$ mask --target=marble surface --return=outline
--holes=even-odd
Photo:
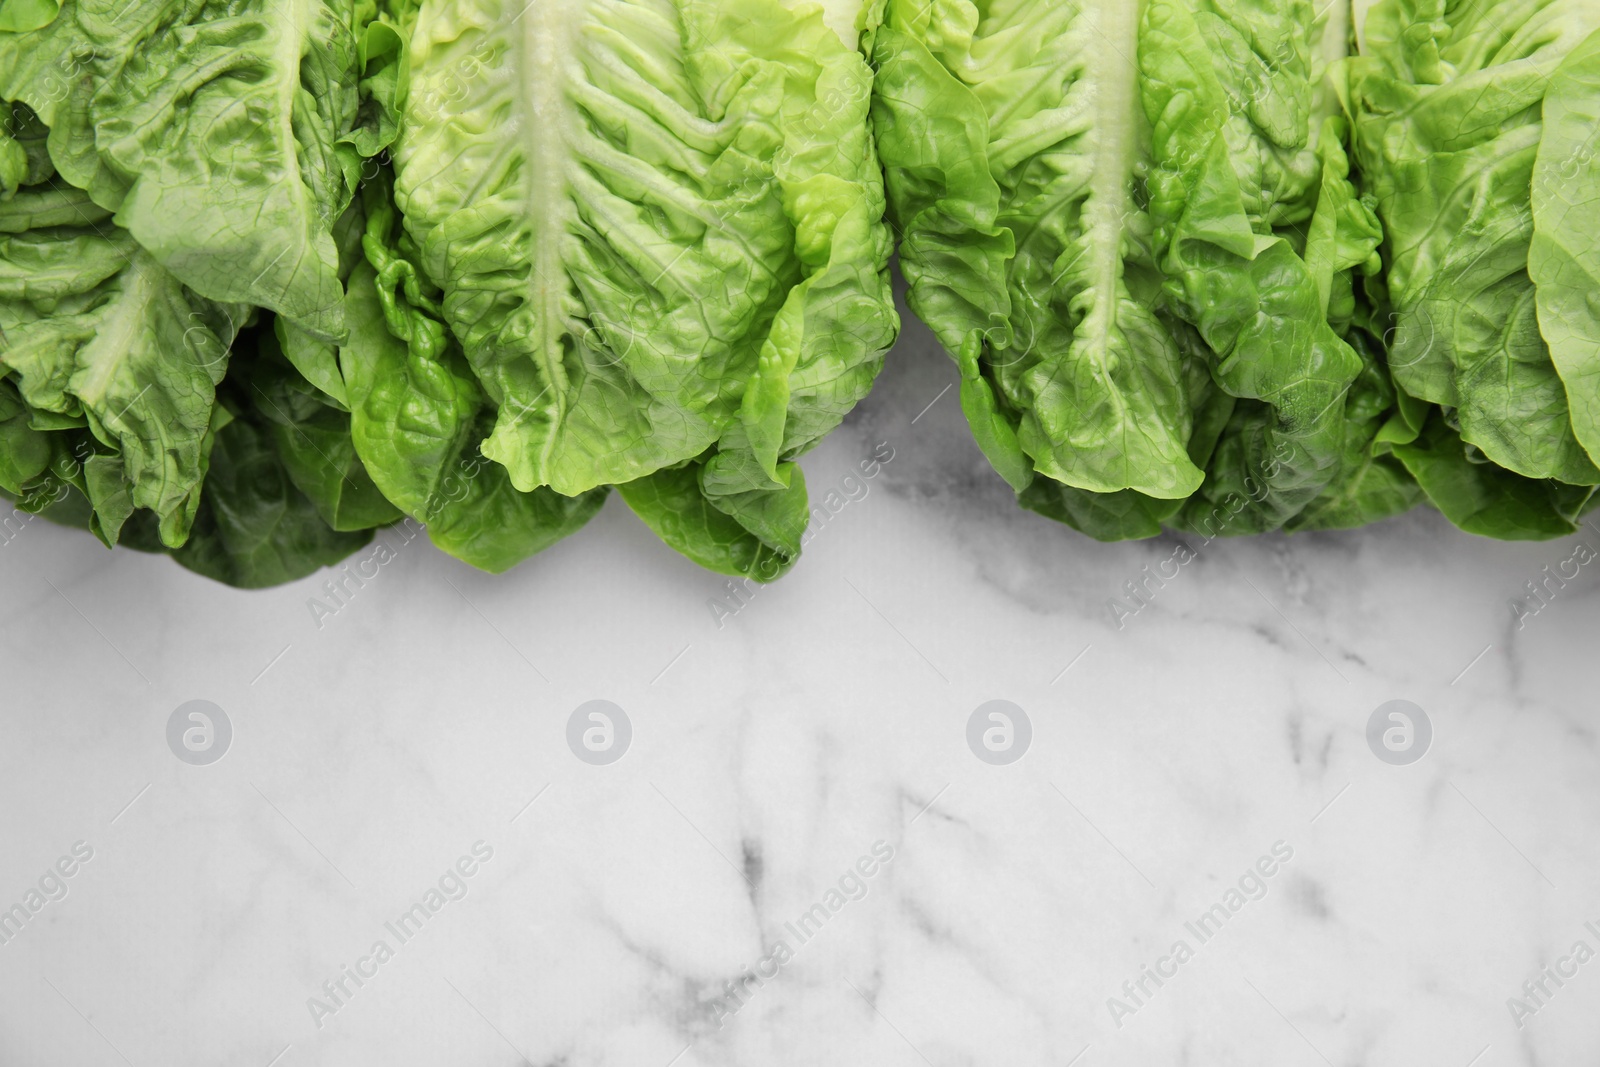
[[[873,396],[805,464],[813,494],[838,508],[782,583],[742,596],[662,547],[614,498],[589,528],[504,577],[477,574],[414,538],[335,601],[318,578],[262,593],[237,594],[159,559],[102,551],[89,537],[31,524],[0,549],[0,907],[40,905],[0,947],[0,1064],[183,1067],[867,1065],[1567,1065],[1600,1059],[1600,801],[1593,686],[1600,603],[1588,557],[1600,533],[1538,546],[1471,539],[1422,512],[1358,533],[1213,543],[1178,567],[1176,539],[1103,547],[1018,509],[965,434],[948,363],[913,322]],[[167,730],[177,708],[198,699],[222,708],[232,732],[222,759],[204,766],[178,759]],[[968,748],[969,719],[992,699],[1023,709],[1033,734],[1023,758],[997,766]],[[567,740],[575,709],[597,699],[621,708],[632,731],[623,758],[600,765],[578,759]],[[1367,741],[1373,711],[1397,699],[1421,709],[1433,733],[1422,759],[1396,766]],[[1171,575],[1136,612],[1109,607],[1146,569]],[[1577,576],[1525,600],[1547,567]]]

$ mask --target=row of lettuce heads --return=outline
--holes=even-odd
[[[286,582],[347,556],[383,526],[412,516],[441,549],[486,570],[502,571],[584,525],[612,487],[669,545],[712,570],[768,581],[794,563],[810,511],[797,457],[831,431],[869,388],[898,329],[887,265],[896,245],[911,304],[959,364],[961,404],[980,446],[1024,506],[1102,539],[1355,527],[1427,501],[1466,531],[1517,540],[1574,532],[1600,486],[1600,16],[1591,0],[1322,0],[829,0],[427,0],[378,8],[369,0],[0,0],[0,489],[16,504],[242,587]]]

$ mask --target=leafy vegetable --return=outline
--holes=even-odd
[[[239,418],[228,422],[218,431],[205,491],[193,534],[184,545],[171,553],[175,560],[190,570],[240,588],[260,588],[295,580],[341,560],[371,540],[372,530],[337,532],[326,523],[311,500],[298,491],[272,443],[270,432],[257,421]]]
[[[317,505],[300,492],[273,443],[272,422],[249,402],[249,390],[236,379],[250,363],[250,348],[271,338],[259,325],[243,331],[230,358],[230,374],[221,385],[222,399],[213,410],[206,460],[204,491],[199,495],[185,539],[178,546],[169,543],[155,511],[135,509],[118,477],[121,465],[87,431],[66,426],[49,430],[23,430],[14,416],[25,408],[7,382],[0,381],[0,449],[12,462],[0,464],[0,492],[22,508],[66,525],[86,527],[106,540],[141,550],[166,553],[191,570],[240,588],[259,588],[301,578],[350,554],[371,540],[371,529],[337,532],[320,516]],[[29,457],[27,467],[18,470],[17,458]]]
[[[252,366],[249,387],[275,449],[293,485],[310,500],[325,523],[334,530],[351,531],[383,526],[402,518],[400,509],[382,494],[358,456],[351,431],[352,415],[334,405],[279,355],[277,338],[269,334],[261,338],[259,359]]]
[[[873,116],[888,181],[891,215],[902,234],[901,265],[911,286],[908,301],[956,357],[962,373],[962,404],[995,468],[1020,492],[1039,474],[1095,493],[1132,489],[1166,500],[1187,496],[1203,476],[1186,454],[1193,409],[1184,382],[1184,354],[1148,306],[1158,280],[1149,241],[1152,220],[1135,195],[1136,172],[1150,166],[1150,146],[1140,130],[1138,9],[1135,5],[1017,2],[991,5],[985,18],[970,8],[891,0],[875,44],[879,78]]]
[[[410,94],[397,157],[396,198],[428,279],[442,290],[441,309],[482,389],[494,421],[482,448],[524,493],[546,486],[571,497],[611,483],[631,483],[624,498],[677,548],[736,573],[769,550],[791,559],[800,549],[794,520],[808,509],[789,462],[831,430],[869,387],[897,327],[889,289],[881,181],[866,121],[872,76],[848,29],[848,44],[814,6],[765,0],[731,3],[534,5],[476,0],[467,6],[423,5],[411,34]]]
[[[1150,0],[1144,5],[1016,0],[976,9],[893,0],[876,42],[879,83],[873,112],[913,304],[961,366],[964,409],[985,452],[1027,505],[1104,538],[1154,535],[1166,521],[1202,528],[1224,507],[1233,533],[1278,527],[1311,502],[1337,475],[1344,446],[1344,400],[1363,363],[1336,328],[1353,269],[1374,270],[1378,225],[1351,186],[1337,126],[1317,139],[1337,97],[1313,92],[1327,49],[1341,55],[1345,40],[1303,0],[1268,6]]]
[[[1441,408],[1417,441],[1394,449],[1433,504],[1464,529],[1505,538],[1554,537],[1571,532],[1573,519],[1600,476],[1585,441],[1600,443],[1594,422],[1596,329],[1594,242],[1600,227],[1593,201],[1593,173],[1584,171],[1595,133],[1593,123],[1600,20],[1590,6],[1570,0],[1524,0],[1491,6],[1446,4],[1445,0],[1386,0],[1372,8],[1364,28],[1367,54],[1352,65],[1350,91],[1362,175],[1377,196],[1386,232],[1387,299],[1392,308],[1389,366],[1403,393]]]
[[[513,486],[506,470],[482,456],[478,449],[492,423],[492,411],[457,346],[439,320],[437,292],[428,285],[410,257],[387,197],[387,175],[379,175],[367,193],[368,223],[363,241],[371,264],[358,267],[351,278],[347,309],[352,331],[350,342],[340,350],[340,365],[350,402],[348,440],[385,496],[426,526],[433,542],[443,550],[487,571],[501,572],[579,528],[591,518],[605,500],[605,488],[566,498],[545,487],[524,493]]]
[[[338,233],[366,157],[380,150],[398,129],[395,101],[403,90],[402,43],[397,33],[345,4],[303,0],[290,6],[136,0],[132,5],[72,0],[62,5],[7,5],[0,13],[0,357],[6,432],[0,439],[0,488],[26,508],[86,526],[107,543],[163,550],[218,579],[249,587],[289,580],[346,554],[399,514],[364,477],[339,417],[271,347],[258,354],[259,329],[239,349],[234,342],[264,308],[277,309],[292,352],[344,335]],[[232,394],[225,405],[217,397],[226,374]]]
[[[1574,435],[1591,457],[1600,456],[1600,200],[1595,189],[1595,175],[1600,166],[1600,33],[1594,33],[1568,54],[1552,77],[1542,105],[1543,128],[1532,179],[1534,230],[1529,249],[1529,274],[1535,285],[1540,331],[1549,348],[1552,361],[1565,386]]]
[[[172,548],[184,543],[195,514],[211,445],[214,391],[226,368],[228,347],[249,309],[210,302],[191,293],[76,191],[30,186],[0,205],[0,328],[6,339],[0,371],[12,377],[19,394],[43,426],[85,426],[98,444],[122,458],[114,471],[107,466],[99,495],[117,498],[110,511],[100,511],[97,532],[113,544],[130,507],[147,508],[159,518],[161,541]]]
[[[275,310],[319,337],[336,339],[345,333],[332,226],[351,199],[364,156],[375,154],[393,134],[398,40],[386,26],[360,27],[352,0],[65,0],[55,17],[38,4],[13,14],[10,0],[0,16],[0,99],[26,103],[49,128],[49,153],[62,182],[85,190],[176,280],[210,300],[257,305]]]
[[[1509,540],[1542,540],[1570,535],[1578,529],[1578,520],[1595,487],[1567,485],[1554,480],[1534,481],[1500,468],[1469,447],[1464,447],[1458,431],[1442,415],[1434,413],[1424,434],[1414,443],[1397,447],[1394,451],[1437,507],[1455,524],[1468,532]]]
[[[347,556],[391,522],[419,522],[442,550],[488,571],[506,570],[585,525],[611,490],[671,548],[716,572],[768,582],[796,564],[812,511],[798,458],[836,428],[870,387],[898,330],[887,271],[894,233],[912,307],[957,363],[961,406],[977,442],[1022,506],[1102,539],[1354,528],[1428,502],[1465,531],[1509,540],[1569,536],[1600,501],[1600,19],[1592,0],[791,0],[130,0],[0,0],[0,492],[17,506],[245,588],[290,581]]]

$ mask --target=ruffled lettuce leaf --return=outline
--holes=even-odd
[[[46,143],[48,131],[32,110],[25,104],[0,101],[0,202],[9,200],[20,188],[44,183],[54,175],[54,168],[49,159]]]
[[[1362,369],[1345,400],[1346,435],[1337,475],[1321,494],[1284,526],[1287,531],[1349,529],[1379,521],[1410,510],[1423,499],[1424,494],[1405,465],[1393,453],[1394,443],[1414,441],[1418,431],[1398,409],[1401,401],[1386,369],[1380,344],[1366,332],[1353,332],[1347,337],[1362,359]]]
[[[1459,431],[1444,414],[1436,411],[1414,442],[1395,446],[1393,451],[1425,493],[1430,503],[1455,525],[1468,532],[1503,540],[1547,540],[1571,535],[1578,530],[1582,516],[1595,494],[1595,486],[1569,484],[1551,479],[1530,479],[1498,466],[1476,448],[1464,442]]]
[[[1600,187],[1600,33],[1599,29],[1565,57],[1551,79],[1542,104],[1542,133],[1534,164],[1532,183],[1533,235],[1529,247],[1528,272],[1535,286],[1540,333],[1549,347],[1550,358],[1566,389],[1572,432],[1591,458],[1600,457]]]
[[[810,517],[802,472],[792,463],[783,464],[779,476],[789,480],[786,491],[775,492],[766,486],[740,492],[721,492],[715,482],[708,486],[706,464],[691,463],[618,486],[618,491],[629,506],[666,544],[701,566],[716,572],[764,582],[774,580],[788,571],[800,554],[803,536]]]
[[[1173,500],[1192,493],[1203,477],[1187,455],[1194,408],[1185,387],[1184,354],[1150,308],[1149,219],[1134,189],[1149,152],[1140,112],[1138,12],[1136,5],[1022,0],[985,5],[891,0],[874,46],[878,81],[873,113],[911,304],[956,359],[962,374],[962,405],[977,438],[997,470],[1020,492],[1039,474],[1069,487],[1107,494],[1129,489]]]
[[[1272,3],[1187,3],[1153,0],[1145,7],[1140,59],[1145,113],[1152,130],[1153,160],[1148,187],[1165,292],[1214,353],[1213,380],[1240,402],[1214,453],[1205,484],[1186,508],[1180,524],[1206,530],[1219,510],[1228,516],[1227,533],[1247,533],[1279,528],[1319,495],[1337,475],[1345,437],[1344,403],[1362,362],[1329,321],[1333,278],[1371,257],[1377,226],[1359,208],[1342,154],[1318,153],[1317,47],[1338,32],[1319,22],[1309,0]]]
[[[1159,536],[1163,528],[1178,524],[1190,499],[1160,499],[1130,489],[1104,494],[1070,486],[1048,478],[1037,478],[1017,495],[1020,506],[1066,524],[1098,540],[1108,542]],[[1217,386],[1210,375],[1211,354],[1194,327],[1165,313],[1157,315],[1183,352],[1186,390],[1196,406],[1187,455],[1198,470],[1208,469],[1225,431],[1234,424],[1242,403]],[[1216,515],[1203,515],[1207,537],[1229,533],[1241,508],[1230,501]]]
[[[262,588],[297,580],[338,562],[371,541],[372,530],[336,531],[323,519],[317,506],[297,489],[272,440],[272,432],[256,417],[232,418],[218,430],[202,501],[190,536],[180,548],[166,550],[181,566],[237,588]],[[136,526],[129,546],[153,551],[157,546]]]
[[[962,406],[985,453],[1027,506],[1104,539],[1154,535],[1166,524],[1237,533],[1278,528],[1338,478],[1345,449],[1345,401],[1363,363],[1341,334],[1354,270],[1373,270],[1378,223],[1354,192],[1335,128],[1329,152],[1317,140],[1339,100],[1322,76],[1347,50],[1348,22],[1300,0],[1284,3],[1050,3],[1018,0],[996,5],[891,3],[875,49],[879,71],[874,116],[913,309],[926,319],[962,369]]]
[[[1305,259],[1317,285],[1324,317],[1360,358],[1362,367],[1343,400],[1344,438],[1335,476],[1311,503],[1284,524],[1287,531],[1349,528],[1382,520],[1410,509],[1422,499],[1422,491],[1390,449],[1398,440],[1414,440],[1419,422],[1403,435],[1394,428],[1403,398],[1390,379],[1378,319],[1377,276],[1382,266],[1376,250],[1383,236],[1370,198],[1357,198],[1349,180],[1349,163],[1343,145],[1347,126],[1341,117],[1325,118],[1316,148],[1323,163],[1322,188],[1307,233]]]
[[[415,262],[415,249],[401,231],[389,196],[387,172],[378,174],[363,191],[367,222],[363,240],[367,260],[352,271],[346,305],[352,333],[338,353],[343,385],[349,404],[348,435],[364,472],[392,505],[424,524],[433,543],[446,552],[484,570],[502,572],[582,527],[604,503],[605,487],[570,498],[543,487],[527,493],[514,488],[506,469],[483,456],[479,448],[494,424],[494,410],[443,322],[436,288],[431,287]]]
[[[0,5],[0,31],[24,32],[48,25],[58,14],[60,7],[60,0],[5,0]]]
[[[57,524],[89,530],[108,544],[106,516],[113,513],[117,546],[167,554],[185,567],[234,587],[260,588],[296,580],[344,558],[371,540],[371,530],[337,532],[323,520],[316,505],[296,488],[272,440],[272,431],[232,376],[223,384],[224,399],[213,408],[206,480],[184,544],[174,547],[163,539],[160,518],[152,511],[133,507],[120,474],[121,458],[105,449],[86,429],[63,426],[41,431],[27,424],[26,407],[10,382],[0,379],[0,496]],[[248,362],[247,355],[231,360],[235,376]],[[243,334],[244,348],[253,347],[258,331]]]
[[[25,102],[50,127],[49,152],[63,180],[90,193],[161,267],[195,292],[212,300],[266,306],[327,341],[344,336],[342,295],[332,230],[359,181],[362,158],[378,151],[398,127],[392,104],[401,79],[398,39],[391,28],[361,26],[351,0],[66,0],[54,18],[6,19],[0,14],[0,99]]]
[[[358,455],[352,438],[350,413],[335,405],[283,357],[276,336],[264,333],[249,372],[248,385],[264,426],[292,483],[312,503],[325,523],[335,531],[354,531],[387,525],[400,519],[403,513],[380,492]]]
[[[493,427],[482,447],[521,492],[548,486],[567,496],[634,480],[719,452],[749,453],[773,493],[789,491],[780,466],[832,428],[869,386],[897,329],[887,278],[881,181],[865,121],[871,71],[814,7],[763,0],[737,4],[604,2],[527,5],[510,0],[476,0],[467,8],[428,4],[415,15],[405,127],[398,148],[396,197],[428,278],[442,290],[442,311],[483,391]]]
[[[0,489],[12,500],[34,496],[33,490],[47,472],[54,454],[50,436],[32,424],[31,411],[18,392],[14,382],[0,377]]]
[[[97,457],[86,489],[97,510],[96,532],[112,544],[131,509],[146,508],[156,515],[163,544],[182,545],[194,520],[212,444],[215,391],[227,367],[229,348],[249,309],[207,300],[190,291],[74,190],[31,186],[0,205],[0,373],[10,377],[38,427],[84,426],[93,438]]]
[[[1543,102],[1565,57],[1596,29],[1593,6],[1576,0],[1509,0],[1494,4],[1456,4],[1441,0],[1385,0],[1372,8],[1363,30],[1367,54],[1352,64],[1350,88],[1357,158],[1385,225],[1388,295],[1395,317],[1388,362],[1396,382],[1410,395],[1450,410],[1462,441],[1493,463],[1526,479],[1584,484],[1600,483],[1600,474],[1573,430],[1567,393],[1542,327],[1559,329],[1563,317],[1588,314],[1572,305],[1571,278],[1550,243],[1542,243],[1538,267],[1529,258],[1537,227],[1531,190],[1551,224],[1560,216],[1551,185],[1533,186],[1543,135]],[[1578,129],[1566,124],[1545,154],[1547,168],[1567,165]],[[1558,331],[1564,359],[1581,382],[1583,347]],[[1581,124],[1582,116],[1565,113],[1566,89],[1554,106],[1559,122]],[[1547,278],[1543,309],[1531,271],[1536,268]],[[1582,56],[1569,76],[1582,80]]]

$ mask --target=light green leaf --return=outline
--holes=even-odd
[[[113,229],[48,227],[0,237],[0,328],[5,338],[0,361],[14,376],[23,398],[36,410],[85,421],[98,443],[119,454],[131,505],[157,513],[162,540],[170,547],[183,544],[198,503],[212,423],[215,388],[227,365],[228,347],[246,309],[209,302],[188,291],[123,232]],[[102,499],[112,500],[111,479],[104,475],[96,482]],[[120,523],[107,514],[104,528],[112,540]],[[49,204],[53,194],[43,193],[38,202]],[[49,212],[25,207],[35,217]]]
[[[1450,4],[1443,0],[1386,0],[1372,9],[1365,29],[1369,55],[1350,65],[1357,159],[1377,201],[1385,229],[1389,297],[1395,316],[1388,363],[1396,381],[1412,396],[1455,410],[1462,439],[1500,466],[1530,479],[1594,484],[1600,474],[1573,432],[1566,392],[1542,332],[1530,254],[1536,223],[1530,193],[1542,136],[1541,104],[1564,57],[1595,29],[1593,8],[1576,0],[1515,0],[1491,5]],[[1540,269],[1554,265],[1545,252]]]
[[[0,32],[27,32],[47,26],[58,15],[61,5],[60,0],[3,0],[0,4]]]
[[[1543,128],[1532,175],[1533,234],[1529,250],[1529,274],[1535,285],[1539,328],[1565,389],[1574,434],[1592,459],[1600,462],[1600,183],[1596,177],[1600,172],[1600,34],[1599,30],[1566,56],[1553,76],[1542,106]]]
[[[773,481],[779,466],[832,428],[868,387],[897,328],[888,286],[881,182],[865,122],[871,79],[863,58],[825,23],[820,8],[772,0],[671,5],[616,3],[526,5],[515,0],[475,0],[462,6],[424,4],[415,21],[405,129],[398,147],[396,196],[429,278],[443,290],[443,312],[483,388],[495,419],[483,453],[505,466],[518,490],[548,486],[568,495],[639,478],[697,457],[735,427]]]
[[[1183,353],[1151,312],[1146,283],[1149,221],[1135,194],[1136,179],[1150,158],[1140,119],[1138,8],[1130,4],[1012,2],[979,9],[967,4],[892,0],[874,47],[879,79],[873,113],[913,308],[928,322],[962,367],[962,404],[986,453],[1015,489],[1023,490],[1036,472],[1065,485],[1106,493],[1129,489],[1169,500],[1190,494],[1202,478],[1186,455],[1193,410],[1184,389]]]
[[[396,84],[396,76],[364,68],[351,0],[65,0],[58,18],[28,32],[0,32],[0,99],[25,101],[50,125],[50,153],[63,178],[109,209],[159,264],[194,291],[214,300],[267,306],[327,341],[343,336],[342,297],[331,227],[352,197],[362,154],[376,151],[397,125],[392,113],[382,119],[382,93],[360,98],[358,82]]]
[[[1337,475],[1345,437],[1344,405],[1362,362],[1328,322],[1333,275],[1344,268],[1336,235],[1341,214],[1348,222],[1354,197],[1342,153],[1313,149],[1312,47],[1318,26],[1309,0],[1269,5],[1242,4],[1191,9],[1175,0],[1151,0],[1145,10],[1142,62],[1145,114],[1152,126],[1151,207],[1166,291],[1213,352],[1212,376],[1223,390],[1242,401],[1212,456],[1206,483],[1189,504],[1182,524],[1202,529],[1226,515],[1230,534],[1276,529],[1310,503]]]
[[[438,309],[412,262],[393,246],[397,224],[387,198],[387,175],[381,175],[364,191],[368,212],[366,248],[377,269],[362,263],[351,275],[347,303],[352,335],[339,354],[350,406],[350,437],[366,471],[387,499],[426,526],[431,540],[441,549],[482,569],[500,573],[580,528],[600,509],[607,491],[602,488],[571,499],[544,488],[525,493],[513,487],[506,469],[482,456],[479,447],[494,417],[483,393],[441,323],[430,314]]]

